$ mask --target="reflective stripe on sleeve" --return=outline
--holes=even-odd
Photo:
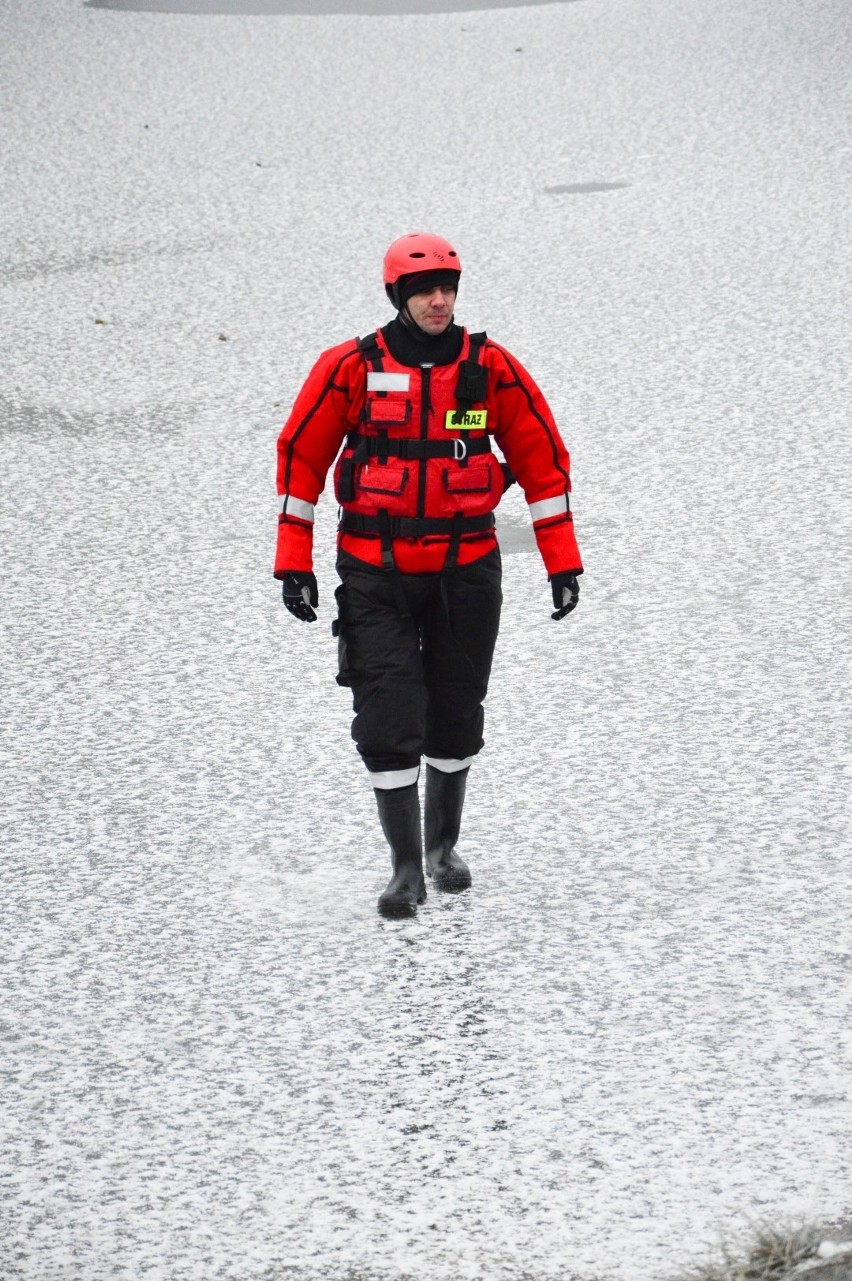
[[[532,521],[535,522],[542,519],[567,513],[568,509],[568,499],[566,494],[562,494],[529,504],[529,509]]]
[[[282,515],[295,517],[309,523],[314,523],[314,505],[288,494],[279,495],[280,511]]]
[[[419,777],[419,765],[406,769],[378,772],[368,772],[370,783],[374,789],[389,790],[405,787],[417,782]]]

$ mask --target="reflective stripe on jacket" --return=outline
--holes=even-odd
[[[458,421],[456,393],[460,363],[469,359],[470,341],[466,330],[459,359],[447,365],[409,367],[394,360],[378,331],[379,357],[369,365],[355,340],[334,347],[320,357],[299,394],[278,441],[278,489],[281,506],[275,572],[312,568],[313,510],[335,457],[335,494],[343,511],[361,517],[416,518],[481,517],[495,509],[504,490],[504,473],[496,456],[485,448],[493,437],[525,494],[547,573],[583,569],[569,508],[570,459],[544,397],[526,370],[504,348],[486,339],[479,359],[487,374],[486,399],[467,406],[469,427]],[[402,572],[438,572],[444,567],[451,535],[426,533],[419,537],[393,537],[393,561]],[[338,535],[340,548],[375,566],[383,563],[380,537],[344,532]],[[462,534],[457,563],[468,563],[494,548],[494,534],[481,529]],[[440,456],[405,456],[433,451]],[[425,447],[405,442],[435,442]]]

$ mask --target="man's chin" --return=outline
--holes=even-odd
[[[418,323],[406,308],[400,312],[400,317],[404,323],[413,329],[430,337],[439,336],[449,328],[453,320],[453,314],[439,321],[427,319],[424,323]]]

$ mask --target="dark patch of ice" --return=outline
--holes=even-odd
[[[591,182],[584,182],[549,186],[544,189],[546,194],[583,194],[603,192],[629,187],[631,183],[618,181],[614,182]]]
[[[54,275],[65,275],[100,267],[121,267],[149,259],[178,257],[187,253],[208,251],[209,245],[182,246],[173,244],[151,245],[142,244],[131,248],[84,252],[66,255],[56,255],[39,259],[19,261],[0,260],[0,283],[32,280]]]
[[[545,4],[576,2],[578,0],[85,0],[85,7],[116,10],[190,14],[281,15],[304,15],[308,16],[353,14],[372,15],[396,15],[444,13],[503,8],[539,7]]]
[[[80,438],[99,436],[117,441],[143,436],[149,444],[151,437],[162,438],[182,432],[199,411],[198,403],[191,401],[153,406],[140,406],[134,409],[97,411],[67,410],[53,405],[19,401],[0,394],[0,439],[17,435],[39,435],[57,439],[61,436]]]
[[[502,554],[533,553],[537,551],[537,545],[531,523],[524,526],[505,520],[502,516],[498,518],[497,535]]]

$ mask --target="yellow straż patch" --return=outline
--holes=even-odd
[[[449,410],[446,415],[445,426],[447,430],[486,430],[487,410],[471,410],[459,415],[457,410]]]

